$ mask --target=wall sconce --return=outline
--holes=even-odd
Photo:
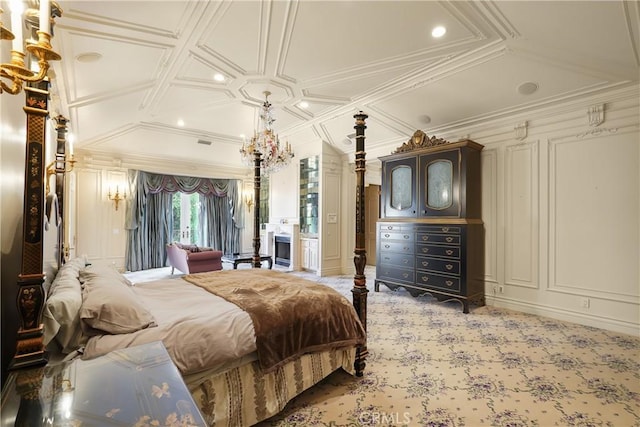
[[[108,195],[108,199],[114,202],[116,212],[118,210],[119,202],[126,199],[127,195],[125,190],[122,196],[119,192],[119,186],[116,186],[116,191],[114,195],[111,194],[111,190],[109,187]]]
[[[55,160],[46,166],[46,189],[45,194],[50,194],[50,177],[58,172],[56,166],[57,160]],[[76,161],[72,153],[67,157],[66,155],[62,163],[62,172],[67,173],[72,171],[76,162]]]
[[[247,208],[250,212],[252,208],[254,203],[253,196],[249,194],[246,194],[244,200],[245,198],[245,203],[247,207]]]
[[[0,77],[11,81],[11,86],[0,80],[0,93],[5,92],[12,94],[17,94],[21,92],[24,83],[37,82],[41,81],[46,77],[50,66],[48,61],[61,60],[61,56],[53,50],[51,45],[53,17],[60,17],[62,12],[58,4],[50,0],[39,0],[39,10],[29,7],[25,12],[23,0],[10,0],[11,30],[6,29],[0,22],[0,41],[11,40],[12,44],[10,63],[0,63]],[[38,68],[37,72],[33,71],[35,64],[27,68],[24,60],[28,53],[28,60],[37,59]],[[27,29],[29,38],[23,41],[22,27]],[[34,0],[29,3],[36,4]],[[1,8],[0,14],[4,12]]]

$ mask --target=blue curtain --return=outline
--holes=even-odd
[[[133,271],[166,266],[166,245],[170,243],[172,226],[172,195],[178,191],[189,194],[199,192],[201,204],[200,218],[201,238],[203,244],[228,253],[238,252],[240,245],[240,230],[244,225],[243,211],[240,207],[240,198],[237,180],[229,180],[153,174],[141,171],[131,170],[128,175],[129,192],[133,196],[127,201],[126,228],[128,233],[125,257],[126,270]]]

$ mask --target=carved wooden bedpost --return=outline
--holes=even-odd
[[[56,123],[57,139],[55,163],[56,185],[55,189],[58,202],[58,213],[61,223],[58,227],[57,257],[58,269],[65,261],[64,234],[64,201],[65,173],[67,170],[66,147],[66,139],[68,119],[59,114],[55,119]],[[74,161],[71,157],[69,161],[72,169]]]
[[[367,304],[368,290],[366,286],[366,277],[364,273],[366,262],[365,235],[365,193],[364,195],[366,165],[365,140],[364,132],[366,128],[365,121],[369,116],[360,111],[353,117],[357,120],[354,128],[356,132],[355,170],[356,174],[356,241],[354,253],[354,263],[355,267],[354,286],[352,290],[353,298],[353,304],[366,332],[367,320]],[[362,376],[366,363],[366,357],[368,354],[366,343],[357,349],[355,364],[356,376]]]
[[[13,369],[44,364],[49,360],[45,349],[43,339],[42,313],[45,301],[43,263],[44,191],[45,167],[45,146],[46,124],[48,113],[48,81],[44,80],[25,88],[26,99],[27,133],[25,164],[25,186],[23,216],[23,240],[21,268],[17,283],[19,287],[17,299],[19,322],[15,354],[8,369]]]
[[[261,242],[260,241],[260,203],[261,181],[261,155],[260,151],[256,150],[254,152],[254,226],[253,247],[254,251],[252,259],[252,264],[253,268],[261,268],[260,249]]]

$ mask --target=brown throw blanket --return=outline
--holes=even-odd
[[[364,330],[352,305],[346,298],[331,288],[286,273],[260,269],[218,271],[185,275],[184,279],[211,292],[235,304],[249,314],[254,325],[259,363],[265,371],[270,371],[292,359],[305,353],[340,347],[351,346],[365,343],[366,339]]]

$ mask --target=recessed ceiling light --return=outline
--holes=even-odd
[[[306,101],[301,101],[299,104],[300,108],[305,109],[307,109],[309,107],[309,103]]]
[[[431,35],[435,38],[439,38],[443,36],[446,32],[446,28],[443,26],[437,26],[433,28]]]
[[[103,56],[99,53],[95,52],[85,52],[87,53],[82,53],[76,56],[76,60],[79,62],[88,63],[95,62],[101,59],[102,57]]]
[[[177,126],[182,127],[184,127],[185,123],[183,119],[178,119],[177,124]]]
[[[537,83],[533,82],[525,82],[521,84],[520,84],[517,89],[518,93],[519,93],[523,95],[530,95],[534,93],[538,90],[539,87]]]
[[[225,77],[224,75],[220,73],[216,73],[214,76],[214,80],[220,82],[221,82],[225,81]]]

